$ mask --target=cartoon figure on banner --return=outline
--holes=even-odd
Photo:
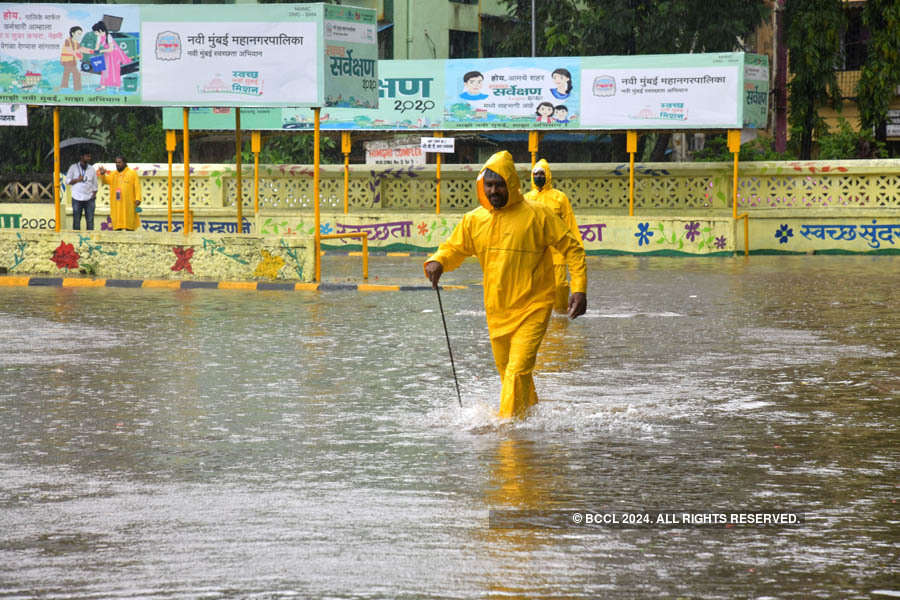
[[[565,124],[569,124],[568,112],[568,108],[564,105],[560,104],[554,108],[553,119],[556,123]]]
[[[553,104],[545,101],[537,105],[536,110],[537,117],[536,122],[541,123],[554,123],[553,117],[555,110]]]
[[[464,91],[460,94],[460,98],[471,101],[485,100],[489,95],[480,91],[484,80],[483,74],[478,71],[469,71],[463,77],[464,87]]]
[[[564,100],[568,98],[572,90],[572,77],[570,71],[564,68],[558,68],[552,72],[551,77],[554,83],[555,87],[550,89],[551,94],[558,100]]]
[[[131,64],[132,60],[128,57],[108,31],[107,25],[103,21],[99,21],[91,27],[97,38],[94,51],[99,55],[92,59],[92,64],[101,71],[100,84],[95,91],[102,91],[108,88],[120,88],[122,84],[121,73],[123,65]]]
[[[56,91],[67,89],[70,76],[71,75],[73,82],[73,91],[78,92],[82,90],[82,84],[80,66],[84,53],[93,53],[93,50],[85,47],[80,44],[83,34],[83,29],[79,26],[72,26],[69,31],[69,37],[64,40],[61,50],[60,61],[63,67],[63,72],[60,84]]]

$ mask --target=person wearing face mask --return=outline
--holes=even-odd
[[[519,179],[510,152],[502,151],[495,154],[485,163],[475,182],[480,206],[465,214],[450,236],[424,264],[425,275],[436,289],[442,272],[456,269],[467,256],[477,256],[483,272],[484,304],[495,363],[502,380],[499,417],[521,417],[538,401],[532,374],[539,346],[546,332],[555,296],[555,280],[551,248],[564,257],[572,275],[572,295],[569,301],[568,316],[573,319],[586,312],[586,267],[583,247],[563,222],[545,205],[525,200],[520,191]]]
[[[140,225],[140,219],[136,209],[141,203],[141,197],[140,182],[137,174],[133,169],[129,168],[123,156],[118,154],[115,159],[116,172],[109,172],[103,166],[99,167],[100,181],[109,186],[110,218],[113,230],[136,230]]]
[[[552,187],[551,172],[548,162],[544,159],[540,159],[535,165],[532,171],[531,190],[525,194],[525,199],[540,203],[551,209],[567,226],[573,236],[583,248],[581,235],[569,200],[565,193]],[[568,309],[569,297],[569,285],[567,279],[567,269],[565,257],[551,248],[555,275],[556,287],[556,299],[554,303],[554,310],[559,313],[566,313]]]

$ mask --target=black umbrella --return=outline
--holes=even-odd
[[[59,145],[61,150],[68,147],[75,146],[98,146],[104,149],[106,147],[104,143],[100,141],[82,137],[72,137],[61,141]],[[45,155],[48,157],[54,153],[52,149]]]

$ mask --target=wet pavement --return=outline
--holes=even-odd
[[[466,286],[442,294],[464,405],[459,409],[436,298],[432,292],[253,292],[210,290],[0,288],[0,378],[0,598],[665,598],[875,598],[896,595],[898,464],[897,430],[900,393],[900,271],[896,257],[834,256],[756,256],[732,258],[590,258],[588,314],[574,321],[553,317],[535,375],[541,403],[525,422],[503,423],[494,417],[500,391],[485,328],[478,265],[470,262],[441,281]],[[676,528],[490,527],[491,510],[580,511],[800,512],[806,521],[798,527]],[[422,285],[421,257],[372,257],[370,283]],[[359,281],[361,258],[336,255],[323,261],[324,281]]]

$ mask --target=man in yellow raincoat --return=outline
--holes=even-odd
[[[496,365],[502,379],[502,388],[499,415],[504,418],[523,416],[537,400],[532,374],[539,346],[546,331],[555,297],[555,279],[550,249],[555,248],[564,256],[572,276],[572,295],[569,302],[568,317],[575,318],[586,312],[586,271],[584,250],[563,221],[544,205],[525,200],[521,193],[519,180],[510,152],[502,151],[493,155],[479,173],[476,184],[480,207],[466,213],[451,235],[424,264],[425,274],[436,289],[442,273],[457,268],[467,256],[476,255],[483,270],[484,300],[487,323]]]
[[[548,207],[565,222],[571,232],[578,242],[582,245],[582,238],[568,197],[561,191],[554,188],[552,184],[552,175],[548,162],[544,159],[540,159],[533,168],[531,174],[531,191],[525,194],[525,199],[541,203]],[[556,250],[551,247],[556,283],[556,297],[554,305],[554,310],[559,313],[566,313],[568,309],[569,291],[565,258]]]
[[[108,172],[103,166],[99,168],[100,181],[109,186],[110,217],[113,230],[136,230],[140,225],[140,219],[136,209],[141,203],[141,194],[139,178],[136,172],[128,167],[124,157],[120,155],[115,158],[116,172]]]

